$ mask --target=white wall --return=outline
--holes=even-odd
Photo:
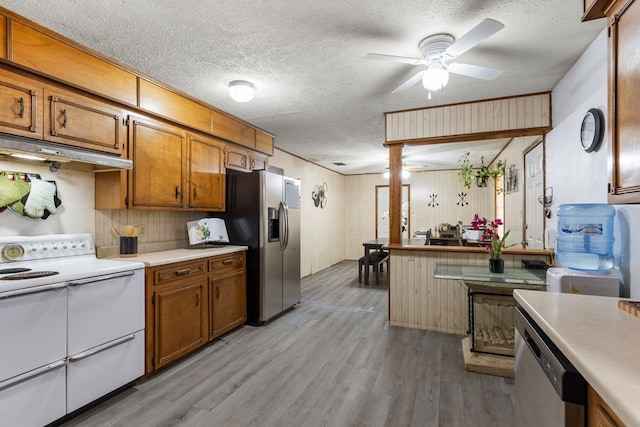
[[[546,229],[557,229],[556,208],[562,204],[585,203],[607,203],[607,185],[608,181],[607,162],[608,141],[606,137],[598,152],[586,153],[580,143],[579,134],[582,120],[586,112],[591,108],[600,108],[607,118],[607,43],[606,30],[603,30],[572,68],[557,85],[552,92],[553,112],[553,129],[546,137],[546,187],[553,187],[553,196],[552,217],[547,220]],[[630,262],[634,254],[640,253],[640,240],[631,235],[630,231],[640,228],[640,208],[636,205],[621,205],[616,207],[615,235],[616,239],[615,250],[617,263],[625,279],[625,295],[634,298],[640,297],[640,266]]]
[[[28,162],[9,162],[0,160],[0,171],[28,172],[40,175],[42,179],[56,182],[58,194],[62,204],[54,215],[50,215],[47,219],[35,219],[17,215],[8,209],[0,213],[0,235],[4,236],[53,234],[68,233],[77,233],[84,232],[93,234],[95,230],[94,201],[94,193],[95,189],[93,172],[82,171],[67,169],[61,169],[54,173],[50,171],[48,165],[44,166]]]

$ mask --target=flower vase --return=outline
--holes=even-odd
[[[490,272],[495,273],[503,273],[504,271],[504,259],[500,258],[501,259],[489,259],[489,268]]]

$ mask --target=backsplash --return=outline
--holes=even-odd
[[[123,235],[124,225],[144,226],[144,235],[138,237],[138,253],[145,253],[180,248],[184,248],[189,246],[186,223],[207,216],[207,212],[158,211],[130,210],[95,210],[95,241],[98,258],[119,256],[119,239],[112,230],[112,226]]]

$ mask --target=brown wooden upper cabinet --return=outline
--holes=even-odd
[[[15,135],[41,139],[43,132],[43,106],[44,90],[42,84],[34,80],[0,69],[0,131]]]
[[[225,146],[223,142],[215,139],[189,134],[189,143],[188,167],[189,173],[188,179],[189,195],[188,208],[195,209],[221,211],[225,211],[225,179],[224,156]]]
[[[122,155],[126,155],[125,150],[125,144],[126,136],[123,124],[123,115],[122,111],[113,107],[94,101],[71,92],[45,88],[45,98],[47,102],[44,117],[44,140],[60,143]]]
[[[266,133],[256,129],[255,144],[255,149],[270,156],[273,155],[274,137]]]
[[[184,199],[186,156],[186,133],[183,129],[150,119],[133,116],[128,119],[129,129],[129,139],[131,147],[131,159],[134,165],[129,181],[129,207],[157,208],[182,208]]]
[[[140,99],[139,106],[147,111],[155,113],[174,121],[208,133],[212,132],[212,113],[210,109],[205,106],[141,78],[139,82]]]
[[[255,145],[255,129],[241,122],[223,114],[213,111],[212,110],[213,120],[213,133],[214,135],[227,140],[253,149]]]
[[[640,203],[640,134],[638,124],[640,109],[637,98],[640,93],[640,57],[638,53],[637,43],[640,38],[640,0],[619,0],[611,3],[611,7],[607,10],[608,22],[610,33],[608,50],[609,66],[608,76],[609,80],[608,123],[609,161],[610,177],[608,202],[613,204],[626,203]]]
[[[0,58],[7,59],[7,35],[6,30],[7,26],[6,24],[7,20],[4,16],[0,15]]]
[[[137,77],[132,73],[103,60],[95,55],[88,54],[88,50],[79,48],[63,42],[41,31],[13,20],[11,26],[12,32],[11,60],[18,64],[53,77],[59,80],[131,105],[136,105]]]

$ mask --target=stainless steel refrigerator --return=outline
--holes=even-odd
[[[300,301],[300,180],[286,177],[272,171],[255,171],[251,173],[228,171],[227,180],[227,208],[224,217],[231,244],[245,245],[249,247],[247,254],[247,324],[260,325],[289,309]]]

